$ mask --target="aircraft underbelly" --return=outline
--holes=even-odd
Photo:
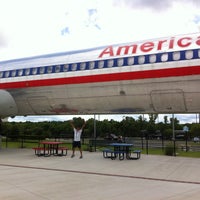
[[[181,113],[200,112],[200,104],[199,100],[200,96],[200,89],[198,86],[200,83],[199,77],[192,76],[194,77],[191,79],[185,78],[172,78],[154,79],[131,81],[133,80],[125,81],[119,81],[99,83],[65,85],[59,86],[55,86],[21,89],[10,91],[16,102],[18,109],[18,115],[32,115],[36,114],[38,115],[61,114],[82,114],[105,113],[174,113]]]

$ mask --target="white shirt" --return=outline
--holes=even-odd
[[[81,139],[82,129],[78,130],[74,128],[74,141],[80,141]]]

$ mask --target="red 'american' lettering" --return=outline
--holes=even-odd
[[[114,46],[109,46],[107,47],[100,53],[99,58],[108,57],[118,56],[122,56],[140,53],[149,53],[153,51],[157,51],[172,50],[176,48],[180,49],[185,48],[187,48],[193,45],[200,46],[200,36],[199,36],[195,38],[188,36],[184,36],[186,37],[178,38],[172,37],[168,39],[161,40],[155,41],[148,41],[143,43],[139,43],[122,46],[112,47]]]

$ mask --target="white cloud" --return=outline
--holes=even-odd
[[[198,31],[199,26],[199,22],[198,18],[200,9],[199,1],[186,1],[174,0],[158,1],[146,0],[142,1],[136,0],[71,0],[19,0],[0,0],[1,5],[0,10],[0,49],[1,55],[0,60],[16,57],[21,57],[38,54],[45,54],[51,52],[63,51],[75,49],[80,49],[114,43],[126,42],[144,39]],[[61,34],[66,27],[67,34]],[[96,11],[91,14],[91,10]]]

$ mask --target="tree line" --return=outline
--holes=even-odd
[[[86,125],[83,134],[83,138],[92,138],[95,136],[98,138],[104,138],[111,134],[115,134],[116,136],[120,135],[124,137],[137,137],[146,136],[143,134],[148,134],[148,136],[153,136],[157,134],[160,134],[167,139],[170,139],[172,136],[172,122],[174,125],[174,130],[182,130],[185,125],[189,128],[188,134],[189,138],[200,137],[200,124],[195,123],[189,124],[180,124],[177,118],[172,119],[165,116],[163,122],[156,122],[158,115],[154,114],[149,114],[149,120],[145,119],[142,115],[136,119],[132,117],[124,117],[121,121],[109,120],[106,119],[102,121],[95,120],[91,118],[86,121]],[[3,122],[0,127],[1,135],[6,137],[15,139],[24,137],[28,137],[37,139],[54,138],[73,138],[73,131],[69,121],[45,121],[43,122]],[[72,119],[75,123],[75,125],[79,125],[83,123],[83,119],[79,117],[77,119],[76,117]],[[94,124],[96,127],[94,130]]]

